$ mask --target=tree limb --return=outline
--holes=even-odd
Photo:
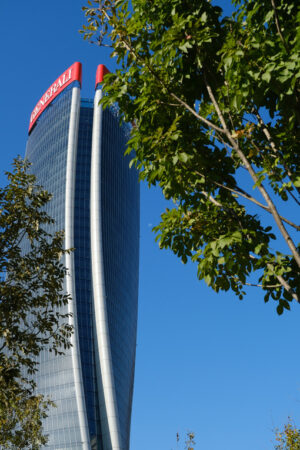
[[[242,162],[248,171],[254,182],[254,183],[258,183],[258,178],[253,168],[228,129],[222,113],[217,103],[210,86],[207,81],[206,77],[204,72],[204,79],[209,96],[214,106],[223,128],[221,128],[205,118],[201,116],[183,100],[170,90],[168,86],[160,78],[150,64],[139,56],[132,47],[130,43],[127,42],[121,30],[118,30],[119,38],[129,53],[132,54],[135,59],[145,66],[163,88],[181,105],[203,123],[221,134],[225,135]],[[300,268],[300,255],[291,237],[287,231],[279,214],[275,206],[268,193],[262,184],[258,184],[258,188],[266,202],[273,217],[283,237],[291,251],[297,264]],[[101,11],[109,21],[111,19],[103,7]]]
[[[252,178],[255,184],[259,182],[258,178],[253,168],[248,160],[238,145],[236,140],[232,136],[232,135],[228,129],[222,113],[216,100],[214,96],[211,88],[207,81],[206,77],[204,76],[206,87],[212,102],[214,106],[225,133],[237,154],[247,169]],[[270,211],[283,237],[291,251],[297,264],[300,269],[300,256],[294,243],[291,237],[287,231],[279,215],[275,206],[268,193],[262,184],[256,184],[263,197],[268,205]]]
[[[299,201],[294,195],[291,191],[287,190],[289,191],[287,191],[288,193],[299,206],[300,206],[300,202]]]
[[[264,289],[271,289],[276,288],[281,286],[281,284],[269,285],[264,285],[252,283],[245,282],[244,284],[243,282],[244,285],[256,287],[260,287]]]
[[[245,198],[254,203],[266,211],[270,213],[271,213],[268,207],[264,205],[242,189],[238,187],[237,190],[229,187],[220,183],[213,181],[213,183],[219,187],[229,191]],[[282,216],[279,217],[285,222],[299,231],[300,231],[300,226],[297,225]],[[205,176],[197,171],[194,172],[200,175],[201,176]]]
[[[240,219],[233,209],[229,207],[223,205],[219,202],[211,195],[204,191],[201,191],[213,204],[223,209],[224,210],[236,219],[241,229],[243,228],[243,226]]]
[[[278,33],[282,42],[287,53],[289,53],[289,50],[286,42],[281,32],[279,21],[279,19],[275,3],[275,0],[271,0],[272,7],[274,12],[275,22],[277,30]]]
[[[182,106],[190,112],[199,120],[209,127],[222,134],[225,134],[223,129],[212,123],[212,122],[201,116],[189,105],[183,100],[170,90],[168,86],[164,83],[153,69],[149,64],[149,63],[139,56],[132,47],[125,39],[121,32],[119,32],[120,40],[123,44],[129,53],[133,55],[136,60],[141,62],[142,65],[144,65],[159,83],[178,103],[178,104]],[[102,9],[102,13],[106,16],[107,20],[111,20],[105,9]]]
[[[282,276],[278,275],[276,275],[272,269],[272,265],[267,263],[267,267],[272,270],[274,275],[287,292],[289,292],[295,300],[299,303],[300,303],[300,300],[297,294],[294,292],[293,291],[291,287],[288,283]],[[253,259],[257,260],[258,259],[254,256],[250,254],[249,256],[252,260]]]

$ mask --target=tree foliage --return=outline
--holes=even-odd
[[[195,439],[195,434],[192,432],[188,432],[186,433],[185,448],[187,450],[194,450],[194,447],[196,444],[194,437]]]
[[[42,431],[41,422],[52,402],[48,399],[34,393],[35,384],[33,376],[38,368],[37,357],[42,350],[46,348],[57,353],[70,346],[69,338],[73,327],[67,323],[69,314],[62,314],[59,309],[69,301],[69,296],[62,291],[66,270],[61,259],[66,252],[64,248],[64,236],[61,231],[53,234],[45,230],[54,223],[44,210],[45,206],[52,196],[36,184],[35,176],[28,173],[29,163],[16,158],[12,173],[7,173],[8,185],[0,190],[0,363],[0,448],[37,448],[47,440]]]
[[[275,430],[275,435],[276,443],[274,447],[275,450],[300,450],[300,431],[289,419],[288,423],[284,427],[282,431],[278,429]]]
[[[195,433],[190,431],[187,431],[185,435],[184,445],[184,450],[195,450],[196,443],[195,440]],[[176,450],[179,450],[179,448],[183,448],[183,447],[180,446],[180,442],[182,437],[177,431],[176,436]]]
[[[161,248],[169,248],[185,263],[190,259],[198,265],[198,276],[217,292],[231,289],[241,300],[245,294],[245,285],[252,285],[263,290],[264,300],[275,299],[278,314],[289,308],[292,300],[300,301],[300,258],[297,234],[300,229],[295,211],[299,206],[300,178],[299,174],[300,100],[300,3],[295,0],[233,0],[233,16],[225,17],[220,7],[207,0],[121,0],[97,0],[89,2],[84,9],[88,24],[83,27],[84,38],[101,46],[111,46],[120,68],[116,72],[105,76],[103,87],[106,95],[101,102],[105,106],[117,103],[123,120],[133,124],[127,152],[133,152],[133,161],[140,172],[140,177],[151,185],[160,184],[165,198],[173,200],[175,206],[162,213],[160,224],[154,228]]]

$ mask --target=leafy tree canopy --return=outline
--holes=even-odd
[[[64,248],[64,237],[62,232],[51,234],[45,230],[54,222],[43,209],[52,196],[37,186],[35,177],[27,172],[29,163],[16,158],[12,173],[7,173],[8,185],[0,190],[0,444],[1,448],[38,448],[47,441],[42,431],[41,419],[47,415],[47,409],[53,404],[49,399],[34,393],[35,384],[33,375],[39,367],[36,358],[45,347],[57,353],[70,346],[69,338],[73,327],[67,323],[69,314],[62,314],[59,309],[69,301],[69,296],[63,293],[63,286],[66,270],[61,261],[62,256],[67,252]]]
[[[275,299],[278,315],[290,307],[290,302],[300,297],[300,257],[297,237],[300,227],[293,218],[299,205],[300,179],[299,173],[300,101],[300,2],[295,0],[233,0],[234,14],[225,18],[220,7],[206,0],[97,0],[88,2],[88,6],[83,8],[88,22],[81,30],[87,40],[111,47],[119,65],[116,73],[106,75],[103,86],[106,94],[102,101],[104,106],[118,104],[122,119],[133,124],[128,148],[140,173],[140,177],[151,185],[160,184],[165,198],[174,200],[174,207],[162,212],[160,224],[154,228],[161,248],[169,248],[185,263],[190,259],[197,264],[199,277],[216,291],[231,289],[241,300],[245,294],[244,286],[250,284],[263,290],[266,303],[271,298]],[[290,217],[281,211],[287,210],[284,204],[288,202]]]

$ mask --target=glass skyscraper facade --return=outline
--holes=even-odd
[[[139,188],[136,169],[129,169],[129,158],[124,156],[128,131],[126,124],[120,126],[117,111],[110,109],[103,110],[99,103],[102,94],[101,87],[103,65],[97,72],[95,100],[80,99],[81,65],[75,62],[46,92],[37,105],[32,115],[26,154],[39,183],[54,195],[47,208],[47,212],[55,219],[55,229],[65,229],[65,248],[75,248],[74,252],[64,257],[69,273],[65,281],[65,290],[72,296],[72,301],[65,307],[65,312],[72,312],[70,320],[74,327],[72,346],[64,355],[56,355],[44,350],[40,356],[37,384],[39,392],[52,398],[58,407],[50,409],[49,417],[44,421],[44,431],[49,437],[47,448],[55,450],[66,449],[129,450],[131,406],[132,402],[136,341],[139,246]],[[77,75],[73,77],[72,72],[76,69]]]

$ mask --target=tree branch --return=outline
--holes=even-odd
[[[299,299],[296,293],[294,293],[292,289],[288,283],[286,282],[282,276],[274,274],[280,283],[281,287],[282,285],[286,291],[289,292],[296,301],[299,302]],[[221,208],[226,209],[223,205],[216,200],[210,195],[204,191],[201,192],[212,202],[212,203]],[[258,259],[251,255],[249,255],[251,259],[253,259],[257,260]],[[271,268],[271,264],[267,264],[268,267]],[[253,284],[243,283],[244,284],[252,286],[251,285]],[[228,212],[231,212],[230,208]],[[273,287],[278,287],[274,285]],[[259,286],[257,285],[252,285],[255,286]]]
[[[291,191],[287,190],[289,191],[287,191],[288,193],[299,206],[300,206],[300,202],[299,201],[294,195]]]
[[[223,129],[212,123],[212,122],[201,116],[195,111],[195,109],[190,106],[183,100],[173,93],[160,77],[157,74],[149,64],[149,63],[139,56],[132,47],[130,43],[128,43],[120,31],[119,33],[120,41],[121,41],[129,53],[133,55],[136,60],[141,62],[141,64],[145,66],[158,82],[178,103],[178,104],[182,106],[190,112],[199,120],[209,127],[222,134],[225,134]],[[106,16],[107,20],[111,20],[105,9],[102,9],[102,13]]]
[[[269,285],[267,285],[263,286],[265,285],[250,283],[246,282],[242,284],[244,284],[244,285],[256,287],[260,287],[264,289],[271,289],[276,288],[281,286],[281,284]]]
[[[238,187],[237,190],[229,187],[220,183],[213,181],[213,183],[219,187],[229,191],[245,198],[254,203],[266,211],[271,214],[271,213],[268,207],[264,205],[242,189]],[[286,223],[293,227],[299,231],[300,231],[300,226],[297,225],[282,216],[279,217]],[[197,171],[194,172],[203,177],[204,177],[204,175]]]
[[[289,284],[285,281],[283,277],[279,275],[276,275],[277,278],[281,284],[292,296],[297,302],[299,302],[299,298],[296,293],[293,292],[292,289]]]
[[[275,3],[275,0],[271,0],[272,7],[274,12],[275,22],[277,30],[278,33],[282,42],[287,53],[289,53],[289,50],[286,42],[281,32],[279,20]]]
[[[291,287],[288,283],[282,276],[278,275],[275,274],[273,269],[272,265],[267,263],[267,267],[272,270],[273,274],[278,280],[285,290],[290,293],[295,300],[299,303],[300,303],[300,300],[297,294],[294,292],[293,291]],[[253,259],[257,260],[258,259],[254,256],[250,254],[249,256],[252,260]]]
[[[278,154],[279,152],[272,138],[268,128],[266,124],[264,122],[258,111],[254,106],[253,108],[254,112],[259,124],[260,124],[261,128],[267,139],[270,144],[271,147],[275,154]],[[292,174],[289,169],[284,162],[283,160],[282,162],[283,166],[287,173],[291,181],[292,181]],[[300,194],[300,188],[295,188]]]
[[[212,203],[221,208],[235,218],[239,224],[241,230],[242,228],[243,230],[243,224],[242,224],[240,219],[233,209],[229,207],[227,207],[223,205],[219,202],[211,195],[204,191],[201,191]]]
[[[279,215],[275,206],[268,193],[262,184],[258,184],[258,178],[255,172],[250,163],[242,151],[239,147],[236,140],[232,136],[232,135],[228,129],[222,113],[216,100],[214,96],[211,88],[207,81],[206,77],[204,76],[206,87],[212,102],[218,115],[220,121],[222,125],[224,131],[228,139],[232,145],[237,154],[247,169],[253,180],[254,181],[266,202],[273,217],[283,237],[291,251],[297,264],[300,269],[300,256],[294,243],[291,237],[287,231]]]
[[[269,285],[265,285],[253,283],[245,282],[242,283],[239,279],[238,277],[230,277],[238,281],[243,285],[255,287],[259,287],[263,289],[271,289],[276,288],[282,286],[282,284]]]

